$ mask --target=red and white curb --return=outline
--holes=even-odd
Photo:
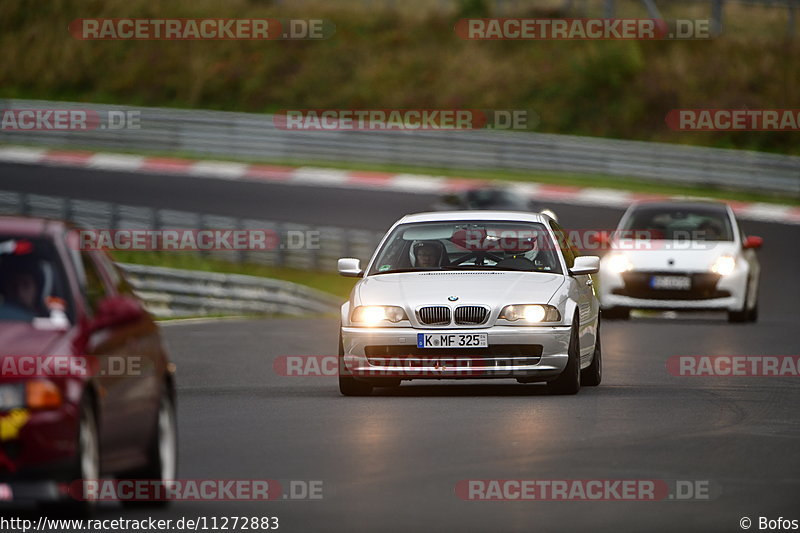
[[[529,182],[497,181],[408,174],[330,169],[317,167],[294,167],[206,160],[141,156],[99,152],[57,150],[11,146],[0,146],[0,161],[17,163],[144,173],[169,174],[217,179],[278,182],[288,184],[433,194],[440,194],[460,191],[491,183],[507,185],[538,201],[569,204],[624,208],[636,201],[658,199],[679,198],[667,195],[646,194],[610,189],[566,186]],[[755,203],[728,201],[740,218],[787,224],[800,224],[800,207],[768,203]]]

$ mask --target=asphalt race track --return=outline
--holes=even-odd
[[[764,237],[759,323],[731,326],[721,316],[636,318],[628,322],[605,321],[603,327],[604,384],[570,397],[547,397],[542,386],[504,382],[410,382],[395,390],[380,389],[370,398],[341,398],[334,377],[282,377],[273,372],[273,360],[280,355],[335,355],[338,325],[335,319],[229,320],[173,323],[162,328],[178,368],[180,455],[180,479],[276,479],[286,488],[290,480],[322,480],[322,500],[259,502],[176,502],[164,510],[129,510],[110,504],[101,507],[99,518],[133,517],[278,516],[282,531],[537,531],[568,530],[653,531],[741,531],[739,520],[747,515],[757,525],[758,517],[800,519],[800,417],[800,379],[769,377],[676,377],[666,373],[665,362],[671,355],[800,355],[800,279],[800,226],[741,221],[746,232]],[[14,165],[1,165],[0,188],[154,206],[382,230],[405,212],[424,210],[434,198],[426,195],[372,192]],[[708,500],[643,502],[480,502],[460,500],[455,493],[456,482],[469,479],[674,479],[709,483],[714,497]],[[621,212],[616,209],[554,206],[566,228],[612,228]]]

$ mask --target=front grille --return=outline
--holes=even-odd
[[[672,275],[684,275],[673,272],[627,272],[622,274],[625,287],[613,289],[611,293],[619,295],[642,299],[683,300],[699,300],[721,298],[730,296],[730,291],[718,290],[717,286],[720,276],[714,273],[701,273],[687,274],[691,279],[691,288],[687,290],[655,289],[650,287],[650,278],[655,275],[667,276]]]
[[[495,363],[526,365],[538,364],[543,351],[542,345],[534,344],[497,344],[484,348],[471,348],[467,349],[449,348],[425,349],[410,345],[387,345],[365,346],[365,355],[370,363],[376,365],[387,365],[393,362],[409,359],[422,361],[429,360],[441,361],[450,360],[465,362],[473,361],[478,366]]]
[[[450,308],[445,306],[429,306],[420,308],[417,313],[420,324],[431,325],[445,325],[450,324],[451,319]]]
[[[463,325],[479,325],[484,323],[488,317],[488,311],[485,307],[479,306],[461,306],[456,309],[454,315],[456,324]]]

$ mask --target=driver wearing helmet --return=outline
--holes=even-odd
[[[415,266],[419,268],[429,268],[441,266],[443,252],[441,244],[437,242],[422,242],[416,244],[414,248]]]
[[[2,293],[2,304],[12,308],[19,313],[24,312],[31,317],[48,315],[42,301],[42,277],[35,261],[27,260],[5,261],[0,268],[0,293]]]

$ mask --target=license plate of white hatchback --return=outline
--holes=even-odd
[[[485,333],[419,333],[417,336],[417,348],[479,348],[488,347],[488,335]]]
[[[650,285],[652,289],[673,290],[691,290],[691,278],[687,276],[652,276]]]

